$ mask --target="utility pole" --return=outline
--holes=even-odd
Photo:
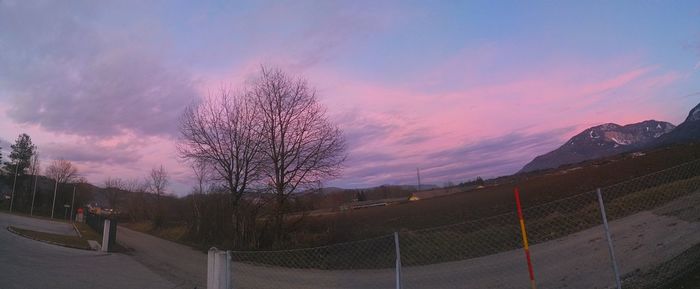
[[[15,172],[13,186],[11,199],[10,208],[10,212],[12,212],[15,195],[16,182],[17,178],[18,170],[18,164],[19,163],[15,162]]]
[[[417,172],[418,186],[418,190],[416,191],[421,191],[421,187],[420,174],[420,170],[421,169],[417,168]]]
[[[35,180],[33,190],[32,202],[31,204],[30,215],[33,215],[33,212],[35,200],[37,186],[38,176],[36,171],[34,176]]]
[[[69,220],[73,221],[73,214],[75,210],[74,207],[75,195],[76,189],[76,185],[74,184],[72,199],[71,206],[70,208],[71,212],[70,217],[72,218]]]
[[[58,182],[57,178],[55,181],[55,185],[53,197],[53,200],[51,212],[51,217],[53,220],[54,216],[55,204],[56,199],[57,187],[57,180]]]
[[[33,211],[34,207],[36,192],[38,181],[38,173],[39,173],[37,168],[38,166],[38,152],[36,152],[33,157],[32,172],[34,176],[35,180],[33,190],[32,200],[30,212],[30,215],[33,215]]]

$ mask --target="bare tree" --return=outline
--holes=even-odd
[[[248,219],[255,220],[255,212],[243,207],[242,200],[244,194],[250,191],[250,187],[260,179],[260,165],[262,140],[253,104],[245,94],[235,95],[228,90],[223,89],[216,95],[211,95],[205,98],[199,103],[187,108],[180,121],[180,131],[183,139],[178,148],[182,157],[195,164],[206,166],[211,173],[209,179],[218,184],[226,190],[228,197],[228,204],[220,209],[229,212],[229,216],[233,226],[235,242],[240,243],[247,242],[245,235],[252,235],[255,229],[255,222]],[[215,218],[215,230],[223,231],[228,229],[223,221]],[[197,212],[200,208],[198,201],[203,196],[194,196],[194,208]],[[200,181],[202,176],[201,166],[195,173]],[[197,190],[203,191],[202,182]]]
[[[148,190],[148,184],[151,182],[145,182],[141,183],[138,179],[130,179],[123,182],[124,190],[130,192],[128,196],[125,201],[126,212],[133,222],[134,222],[146,219],[150,217],[148,207],[147,200],[144,193]]]
[[[50,178],[56,180],[60,184],[65,184],[76,179],[78,172],[77,168],[69,161],[63,159],[59,159],[53,161],[46,169],[46,175]]]
[[[209,177],[209,169],[206,162],[200,160],[196,160],[195,162],[191,164],[191,168],[196,177],[197,185],[195,188],[191,197],[194,220],[192,229],[196,235],[200,233],[202,217],[201,206],[202,208],[203,195],[205,192],[205,187]]]
[[[124,190],[125,192],[125,182],[120,178],[115,178],[109,177],[104,181],[105,187],[105,196],[110,206],[115,211],[120,203],[121,195]]]
[[[46,175],[51,178],[55,180],[53,199],[51,213],[51,218],[55,217],[54,216],[56,199],[58,187],[59,184],[65,184],[76,179],[78,172],[77,168],[73,166],[71,162],[63,159],[58,159],[60,160],[55,160],[47,167],[46,171]]]
[[[260,131],[256,129],[256,121],[253,108],[247,98],[233,95],[229,90],[221,89],[218,96],[205,97],[202,101],[187,108],[180,120],[180,129],[182,140],[178,147],[181,157],[191,161],[207,164],[215,173],[212,177],[216,180],[221,182],[230,194],[232,206],[236,206],[251,183],[259,179],[259,157],[261,145]]]
[[[157,198],[161,197],[165,194],[165,190],[169,182],[169,176],[167,172],[161,164],[160,167],[152,169],[149,175],[150,178],[148,183],[151,193],[155,194]]]
[[[340,173],[342,164],[346,158],[346,145],[341,130],[327,119],[325,107],[318,102],[315,90],[309,86],[306,80],[289,76],[280,70],[263,67],[259,77],[253,82],[253,86],[249,94],[255,105],[259,119],[259,129],[264,140],[263,151],[265,156],[264,165],[264,172],[267,182],[272,188],[276,196],[276,212],[275,225],[277,242],[284,235],[283,222],[288,203],[288,198],[300,188],[318,186],[323,179],[336,176]]]
[[[157,228],[161,226],[164,221],[165,215],[162,198],[165,193],[166,188],[169,182],[169,177],[167,172],[161,164],[158,168],[153,168],[151,171],[147,180],[148,189],[151,193],[155,195],[156,199],[155,210],[155,214],[153,218],[153,225]]]

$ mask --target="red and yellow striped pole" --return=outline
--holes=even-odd
[[[514,192],[519,220],[521,231],[524,249],[526,257],[528,268],[531,285],[531,289],[536,289],[536,286],[534,276],[533,268],[530,255],[528,242],[525,224],[522,211],[519,189],[514,187]]]

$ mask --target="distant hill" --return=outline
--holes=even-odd
[[[673,124],[667,122],[651,120],[641,122],[622,126],[613,123],[609,123],[589,128],[583,131],[570,139],[564,144],[555,150],[535,158],[521,169],[519,173],[559,167],[566,164],[571,164],[589,160],[611,156],[618,154],[632,151],[648,149],[654,146],[661,137],[673,131],[675,127]]]
[[[681,143],[687,143],[691,142],[700,141],[700,103],[689,112],[687,117],[684,122],[680,124],[672,131],[659,139],[659,146]]]

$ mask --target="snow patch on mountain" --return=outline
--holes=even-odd
[[[700,108],[697,108],[691,112],[691,117],[689,118],[693,121],[697,121],[700,120]]]
[[[627,145],[631,144],[631,141],[627,140],[622,140],[622,141],[617,139],[616,137],[611,137],[611,140],[617,144],[618,145]],[[617,147],[616,145],[615,147]]]

